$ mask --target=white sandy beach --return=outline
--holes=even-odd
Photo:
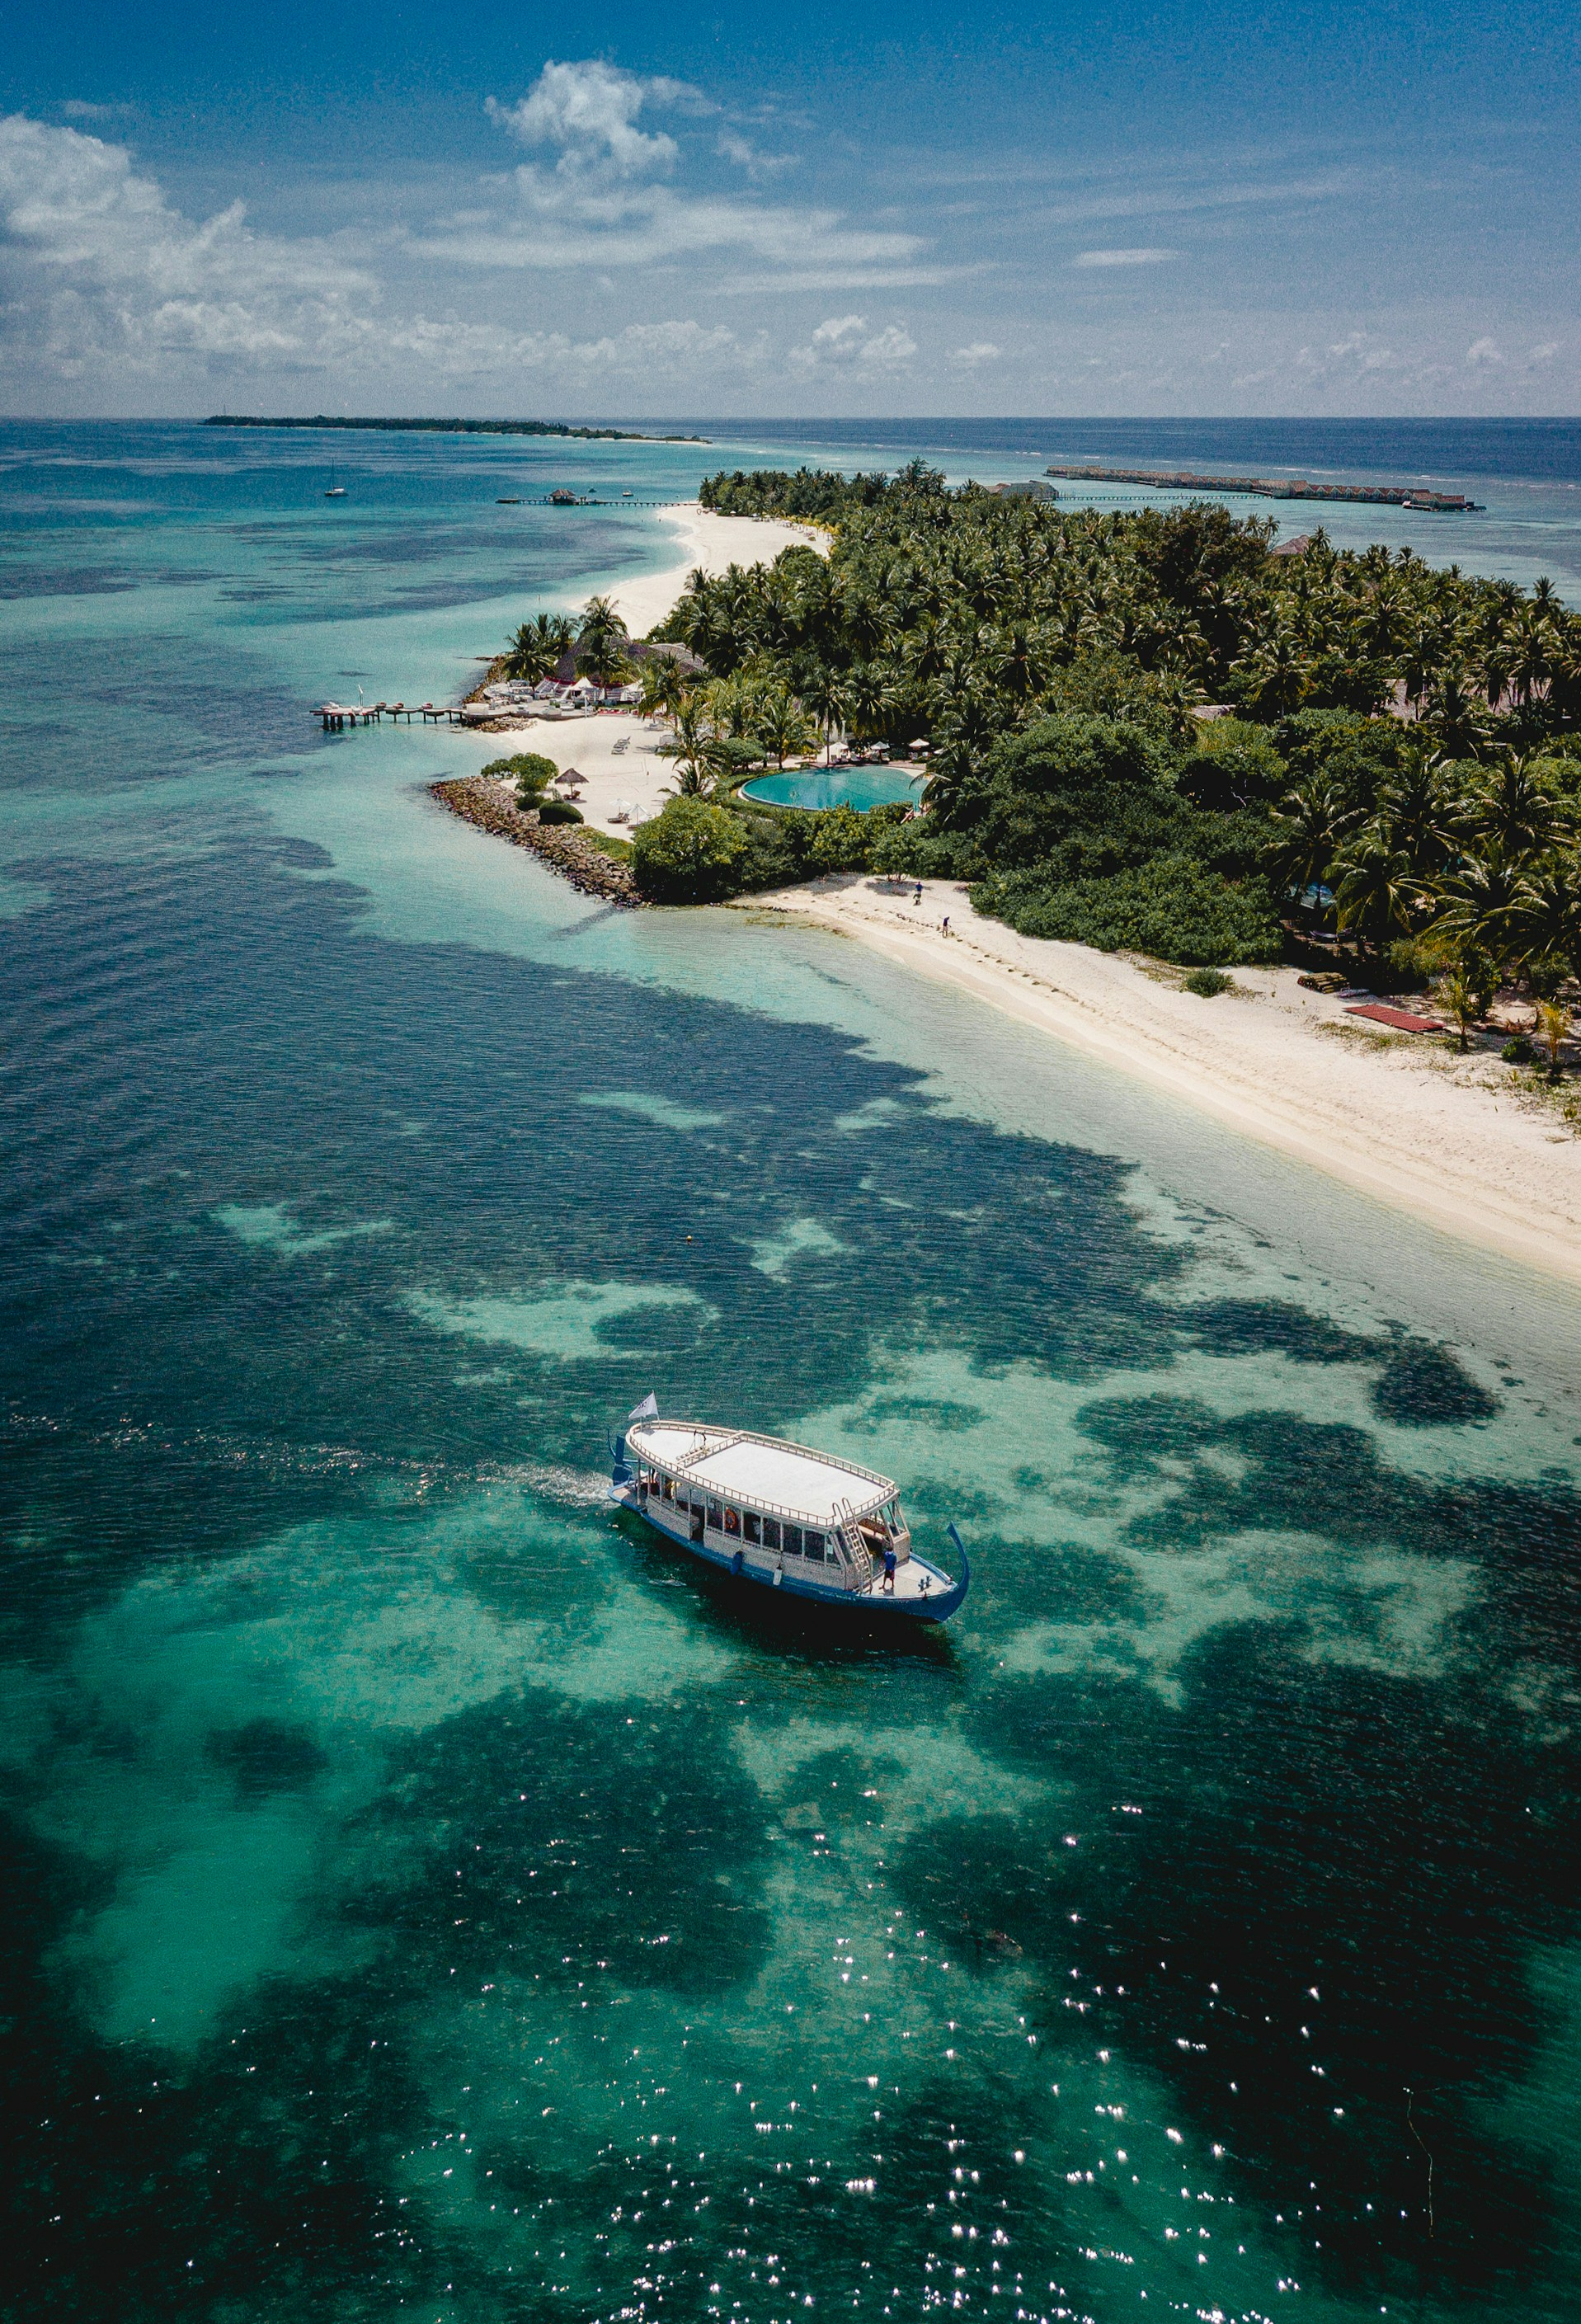
[[[522,718],[507,732],[483,735],[460,729],[439,729],[437,735],[472,768],[495,758],[527,750],[550,758],[562,772],[575,767],[587,782],[579,802],[586,822],[618,836],[661,811],[673,782],[673,762],[656,755],[669,731],[632,714],[603,711],[568,718]],[[686,502],[660,512],[685,550],[680,561],[622,586],[609,594],[633,636],[642,637],[670,611],[694,569],[720,574],[730,565],[771,562],[786,548],[800,544],[827,554],[828,535],[794,523],[715,513]]]
[[[1068,944],[1030,938],[975,913],[957,883],[924,882],[921,904],[913,903],[914,885],[848,874],[768,896],[741,899],[736,908],[800,916],[853,938],[1045,1031],[1276,1148],[1444,1231],[1581,1284],[1581,1139],[1544,1107],[1510,1091],[1508,1070],[1484,1056],[1459,1059],[1435,1040],[1366,1028],[1330,998],[1301,989],[1293,968],[1235,970],[1235,991],[1205,1001],[1129,961]]]

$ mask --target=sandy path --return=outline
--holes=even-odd
[[[1505,1071],[1410,1036],[1360,1036],[1338,1002],[1299,989],[1293,969],[1234,971],[1236,992],[1206,1001],[1155,979],[1128,961],[1067,944],[1029,938],[975,913],[956,883],[925,882],[922,903],[913,904],[914,886],[850,876],[741,901],[741,908],[795,913],[861,941],[922,973],[949,982],[1274,1147],[1440,1229],[1581,1285],[1581,1140],[1552,1117],[1498,1088]]]

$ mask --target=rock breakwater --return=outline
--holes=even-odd
[[[480,829],[534,852],[580,891],[625,907],[637,908],[643,901],[628,866],[606,854],[583,828],[573,825],[542,825],[534,815],[522,812],[512,788],[498,779],[477,777],[439,781],[430,785],[430,795],[448,809]]]

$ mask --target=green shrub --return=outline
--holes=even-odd
[[[540,823],[546,825],[580,824],[585,820],[581,812],[571,801],[550,799],[543,802],[539,810]]]
[[[812,865],[819,872],[866,868],[869,859],[869,844],[864,817],[846,803],[833,808],[818,811],[809,818],[812,825],[809,852]]]
[[[500,758],[485,765],[481,770],[482,776],[512,782],[516,787],[521,803],[529,807],[537,804],[540,796],[557,777],[559,771],[552,761],[542,754],[525,752]]]
[[[1216,997],[1234,989],[1234,980],[1216,967],[1201,967],[1192,971],[1183,981],[1183,990],[1196,996],[1205,998]]]
[[[1534,1052],[1530,1039],[1524,1036],[1516,1036],[1502,1046],[1499,1055],[1502,1060],[1512,1065],[1522,1065],[1530,1064],[1533,1060]]]
[[[1040,884],[1036,873],[985,879],[973,889],[973,904],[1028,935],[1079,943],[1102,951],[1133,950],[1182,965],[1222,966],[1236,963],[1277,961],[1283,940],[1268,890],[1260,881],[1238,888],[1186,856],[1169,855],[1107,879],[1077,881],[1052,890]]]
[[[969,879],[980,875],[986,867],[971,835],[944,828],[932,814],[886,825],[872,837],[869,848],[870,867],[877,872],[916,879],[937,878]]]
[[[638,885],[645,895],[659,902],[693,903],[715,900],[740,890],[752,841],[744,818],[699,798],[672,798],[659,816],[639,826],[633,842],[633,868]]]
[[[1184,761],[1179,777],[1179,788],[1203,808],[1224,810],[1267,806],[1279,800],[1290,787],[1289,769],[1263,728],[1237,717],[1205,723],[1199,730],[1195,752]]]

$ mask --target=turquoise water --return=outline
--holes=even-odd
[[[791,771],[779,771],[756,778],[743,787],[743,796],[781,806],[819,810],[847,804],[860,813],[880,805],[916,800],[924,777],[890,766],[839,768],[815,767]]]
[[[1575,1751],[1578,1303],[1536,1277],[1464,1251],[838,940],[729,913],[607,913],[433,807],[424,787],[498,745],[421,728],[324,737],[304,712],[330,686],[438,695],[517,620],[670,553],[652,517],[494,508],[505,476],[684,487],[708,453],[337,441],[338,503],[300,443],[217,446],[196,429],[79,428],[4,437],[5,1239],[6,2308],[25,2317],[489,2320],[885,2316],[1567,2319],[1576,2310],[1581,1959]],[[925,1545],[955,1517],[973,1548],[975,1593],[944,1637],[883,1651],[764,1620],[602,1504],[604,1431],[652,1386],[667,1406],[812,1437],[899,1478]]]

